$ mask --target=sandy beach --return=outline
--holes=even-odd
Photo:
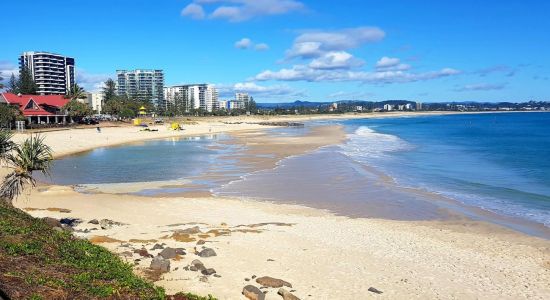
[[[550,242],[493,225],[458,217],[445,221],[404,221],[338,216],[324,210],[289,204],[278,204],[250,199],[212,196],[208,194],[166,195],[159,197],[148,197],[126,194],[136,188],[134,184],[113,185],[99,193],[78,193],[72,186],[42,185],[18,198],[15,204],[36,217],[77,218],[83,221],[74,227],[76,235],[102,245],[134,264],[136,272],[153,278],[170,293],[185,291],[214,295],[221,299],[245,299],[241,293],[243,287],[250,284],[260,287],[254,278],[266,276],[282,279],[293,286],[285,288],[301,299],[357,299],[374,298],[399,299],[550,299]],[[257,155],[265,155],[264,159],[245,160],[252,152],[242,154],[242,161],[259,170],[273,167],[280,159],[309,152],[321,147],[340,143],[346,138],[342,128],[336,125],[316,127],[302,137],[271,137],[263,130],[272,126],[254,124],[266,118],[241,117],[201,119],[196,125],[185,126],[184,132],[169,131],[165,126],[156,126],[157,132],[142,132],[136,127],[107,127],[98,134],[94,128],[47,132],[42,135],[58,157],[97,148],[152,139],[223,133],[233,135],[233,143],[238,142]],[[153,277],[148,270],[152,258],[167,247],[182,249],[186,253],[170,259],[170,272]],[[206,276],[189,268],[194,259],[199,259],[205,267],[215,269],[217,276]],[[270,121],[304,121],[328,118],[324,116],[292,116],[266,119]],[[277,293],[278,288],[265,288],[267,299],[282,299]],[[106,219],[117,222],[106,227],[89,221]],[[328,116],[332,119],[381,116],[373,115]],[[198,254],[205,249],[213,249],[217,256],[203,257]],[[22,140],[27,134],[18,134],[15,140]],[[368,288],[375,288],[383,293],[374,293]]]

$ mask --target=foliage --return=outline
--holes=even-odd
[[[77,84],[76,83],[70,88],[72,89],[68,92],[67,97],[68,98],[72,100],[86,99],[87,97],[85,90]]]
[[[37,86],[34,80],[31,72],[29,68],[28,67],[24,67],[21,71],[19,79],[17,83],[17,93],[32,95],[38,94],[37,93]]]
[[[0,160],[5,160],[8,154],[13,150],[16,145],[15,144],[12,140],[13,134],[11,131],[7,130],[0,130]]]
[[[4,79],[2,76],[1,72],[0,74],[0,89],[3,89],[4,88],[4,84],[3,86],[2,82]]]
[[[91,115],[93,114],[93,110],[87,104],[83,103],[80,102],[75,99],[73,99],[63,106],[63,109],[67,111],[68,115],[73,118],[79,119],[86,116]]]
[[[32,175],[32,171],[39,171],[48,176],[51,161],[53,157],[51,148],[44,143],[44,138],[38,135],[27,138],[22,144],[11,144],[12,150],[5,154],[3,161],[7,163],[8,167],[13,171],[5,177],[3,182],[0,186],[0,198],[7,203],[11,203],[22,191],[26,185],[35,186],[36,182]],[[7,140],[10,141],[9,137]]]
[[[105,85],[103,89],[103,97],[104,95],[103,101],[106,102],[107,102],[115,98],[116,96],[116,84],[114,80],[110,78],[104,83]]]
[[[133,274],[132,266],[120,260],[116,255],[111,253],[107,249],[92,244],[88,241],[76,238],[66,231],[54,231],[42,220],[33,218],[22,211],[0,204],[0,289],[7,293],[25,295],[20,298],[31,298],[39,295],[45,299],[86,299],[109,298],[140,299],[165,299],[165,293],[163,289],[155,286]]]
[[[10,128],[11,124],[15,121],[20,114],[19,110],[15,107],[10,105],[0,104],[0,127],[5,128]]]
[[[12,72],[12,75],[11,75],[8,87],[7,92],[11,93],[18,94],[18,82],[14,74]]]

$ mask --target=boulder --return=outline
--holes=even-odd
[[[199,260],[193,260],[190,265],[189,270],[194,271],[202,271],[206,269],[203,263]]]
[[[74,227],[83,222],[81,221],[83,220],[76,218],[63,218],[58,221],[63,225],[70,227]]]
[[[206,248],[204,249],[198,253],[198,256],[203,257],[208,257],[217,256],[216,252],[212,249],[210,248]]]
[[[153,270],[157,270],[164,273],[170,271],[170,260],[162,258],[161,256],[156,256],[152,261],[150,265],[150,268]]]
[[[97,219],[93,219],[88,222],[90,224],[99,225],[99,221]]]
[[[378,294],[382,294],[383,292],[373,287],[369,287],[368,291]]]
[[[143,248],[142,249],[136,250],[133,251],[133,252],[138,254],[142,257],[153,257],[153,255],[149,254],[147,250]]]
[[[300,299],[290,292],[284,289],[285,288],[281,288],[278,290],[278,294],[282,296],[283,300],[300,300]]]
[[[183,248],[175,248],[176,254],[179,255],[186,255],[185,249]]]
[[[261,290],[256,287],[252,285],[248,285],[244,287],[242,293],[247,299],[252,300],[265,300],[265,295]]]
[[[61,228],[62,226],[61,222],[58,220],[54,218],[48,217],[46,217],[42,219],[48,226],[53,227],[57,227]]]
[[[202,233],[199,227],[197,226],[195,226],[190,228],[184,229],[175,230],[174,232],[180,234],[190,234],[188,235]]]
[[[198,240],[196,244],[199,245],[203,245],[207,242],[205,240],[201,239],[199,240]]]
[[[112,228],[113,226],[117,226],[124,225],[123,223],[117,222],[107,219],[103,219],[99,221],[99,223],[100,227],[105,230]]]
[[[290,288],[292,288],[292,284],[283,280],[267,276],[263,276],[265,277],[260,277],[256,279],[257,283],[263,286],[275,288],[280,288],[284,286],[286,286]]]
[[[155,244],[151,250],[155,250],[164,249],[164,246],[163,246],[159,244]]]
[[[171,259],[175,258],[177,254],[176,253],[176,249],[168,247],[164,249],[158,254],[161,256],[165,259]]]
[[[216,273],[215,269],[211,268],[207,268],[209,269],[205,269],[200,272],[204,275],[208,275],[206,276],[212,275]]]

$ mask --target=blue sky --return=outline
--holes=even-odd
[[[550,100],[550,17],[550,1],[534,0],[475,1],[471,0],[453,1],[387,1],[349,0],[331,1],[267,0],[140,0],[48,1],[29,0],[25,1],[6,1],[2,5],[3,14],[0,25],[3,30],[0,46],[0,71],[5,78],[17,70],[17,57],[22,51],[43,50],[75,57],[79,82],[88,90],[96,90],[106,78],[113,77],[116,69],[153,68],[165,70],[166,84],[206,82],[218,85],[223,99],[236,91],[248,92],[261,102],[284,102],[297,100],[328,101],[351,99],[369,100],[408,99],[426,102],[439,101],[502,101]]]

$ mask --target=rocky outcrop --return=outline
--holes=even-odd
[[[265,300],[265,296],[261,290],[256,287],[252,285],[248,285],[244,287],[242,293],[247,299],[252,300]]]
[[[282,296],[283,300],[300,300],[300,299],[290,292],[284,289],[285,288],[281,288],[278,290],[278,294]]]
[[[161,256],[156,256],[152,261],[150,265],[150,268],[153,270],[159,271],[164,273],[170,271],[170,260],[166,259],[165,259]]]
[[[292,288],[292,284],[288,282],[283,280],[267,276],[263,276],[265,277],[260,277],[256,279],[256,282],[261,285],[267,287],[276,288],[280,288],[284,286],[291,288]]]
[[[125,224],[107,219],[103,219],[99,221],[99,224],[102,229],[105,230],[111,229],[114,226],[118,226],[125,225]]]
[[[208,257],[217,256],[216,252],[212,249],[210,248],[206,248],[204,249],[198,253],[198,256],[203,257]]]

